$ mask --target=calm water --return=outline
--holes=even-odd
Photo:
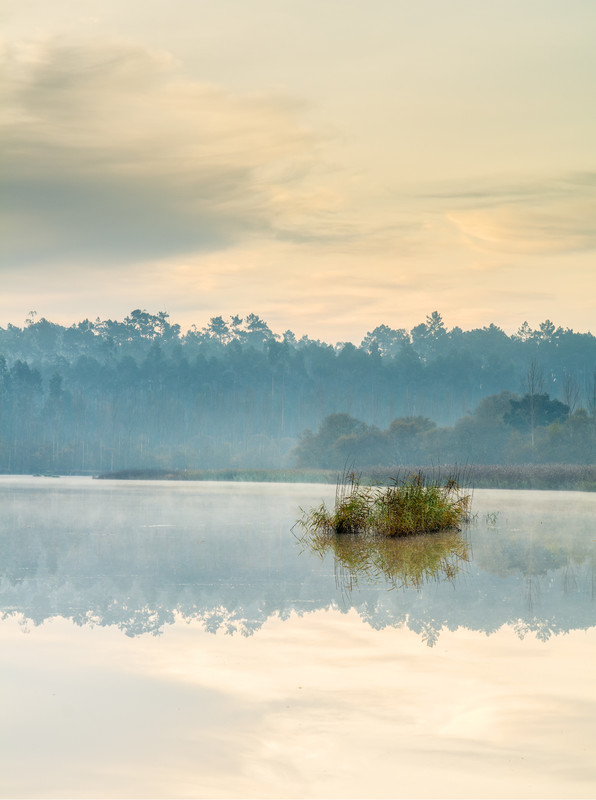
[[[596,689],[596,494],[536,492],[475,491],[473,509],[479,517],[463,537],[379,552],[369,564],[353,546],[318,552],[290,531],[301,509],[333,498],[333,487],[265,484],[107,482],[88,479],[0,477],[0,732],[0,795],[13,797],[596,797]]]

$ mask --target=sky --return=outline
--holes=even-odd
[[[358,341],[378,324],[410,329],[438,309],[448,327],[473,328],[495,323],[511,334],[527,319],[534,328],[546,319],[578,331],[596,330],[596,4],[591,0],[415,0],[52,0],[3,0],[1,123],[2,227],[0,274],[0,325],[22,325],[30,310],[61,325],[98,317],[120,319],[136,308],[166,312],[184,328],[205,326],[212,316],[257,313],[277,332],[290,330],[329,341]]]

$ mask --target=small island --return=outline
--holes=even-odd
[[[456,477],[450,477],[443,481],[426,479],[423,473],[419,472],[401,479],[393,478],[389,486],[371,486],[362,484],[359,476],[352,471],[344,474],[338,482],[334,509],[330,511],[324,504],[305,513],[299,522],[306,530],[324,534],[372,534],[389,537],[404,536],[450,530],[459,530],[461,523],[468,519],[471,496],[464,491]]]

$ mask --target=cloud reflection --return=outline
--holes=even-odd
[[[418,637],[406,628],[375,631],[362,624],[357,612],[332,610],[269,620],[257,638],[210,636],[199,625],[180,621],[159,638],[143,637],[130,642],[111,629],[79,629],[59,619],[25,637],[6,619],[0,627],[3,686],[8,690],[1,723],[6,726],[2,782],[8,796],[231,797],[462,797],[493,796],[590,797],[595,775],[591,749],[596,711],[592,696],[592,661],[585,657],[596,648],[596,630],[574,632],[544,644],[535,640],[519,641],[509,625],[491,637],[465,630],[446,632],[440,649],[421,648]],[[34,760],[37,769],[25,769]]]

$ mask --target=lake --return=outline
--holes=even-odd
[[[318,550],[294,525],[302,509],[333,500],[334,486],[224,483],[129,482],[1,476],[0,481],[0,687],[1,705],[0,792],[2,797],[283,797],[596,797],[596,691],[596,493],[476,490],[472,501],[476,518],[460,536],[391,544],[371,561],[352,543]]]

